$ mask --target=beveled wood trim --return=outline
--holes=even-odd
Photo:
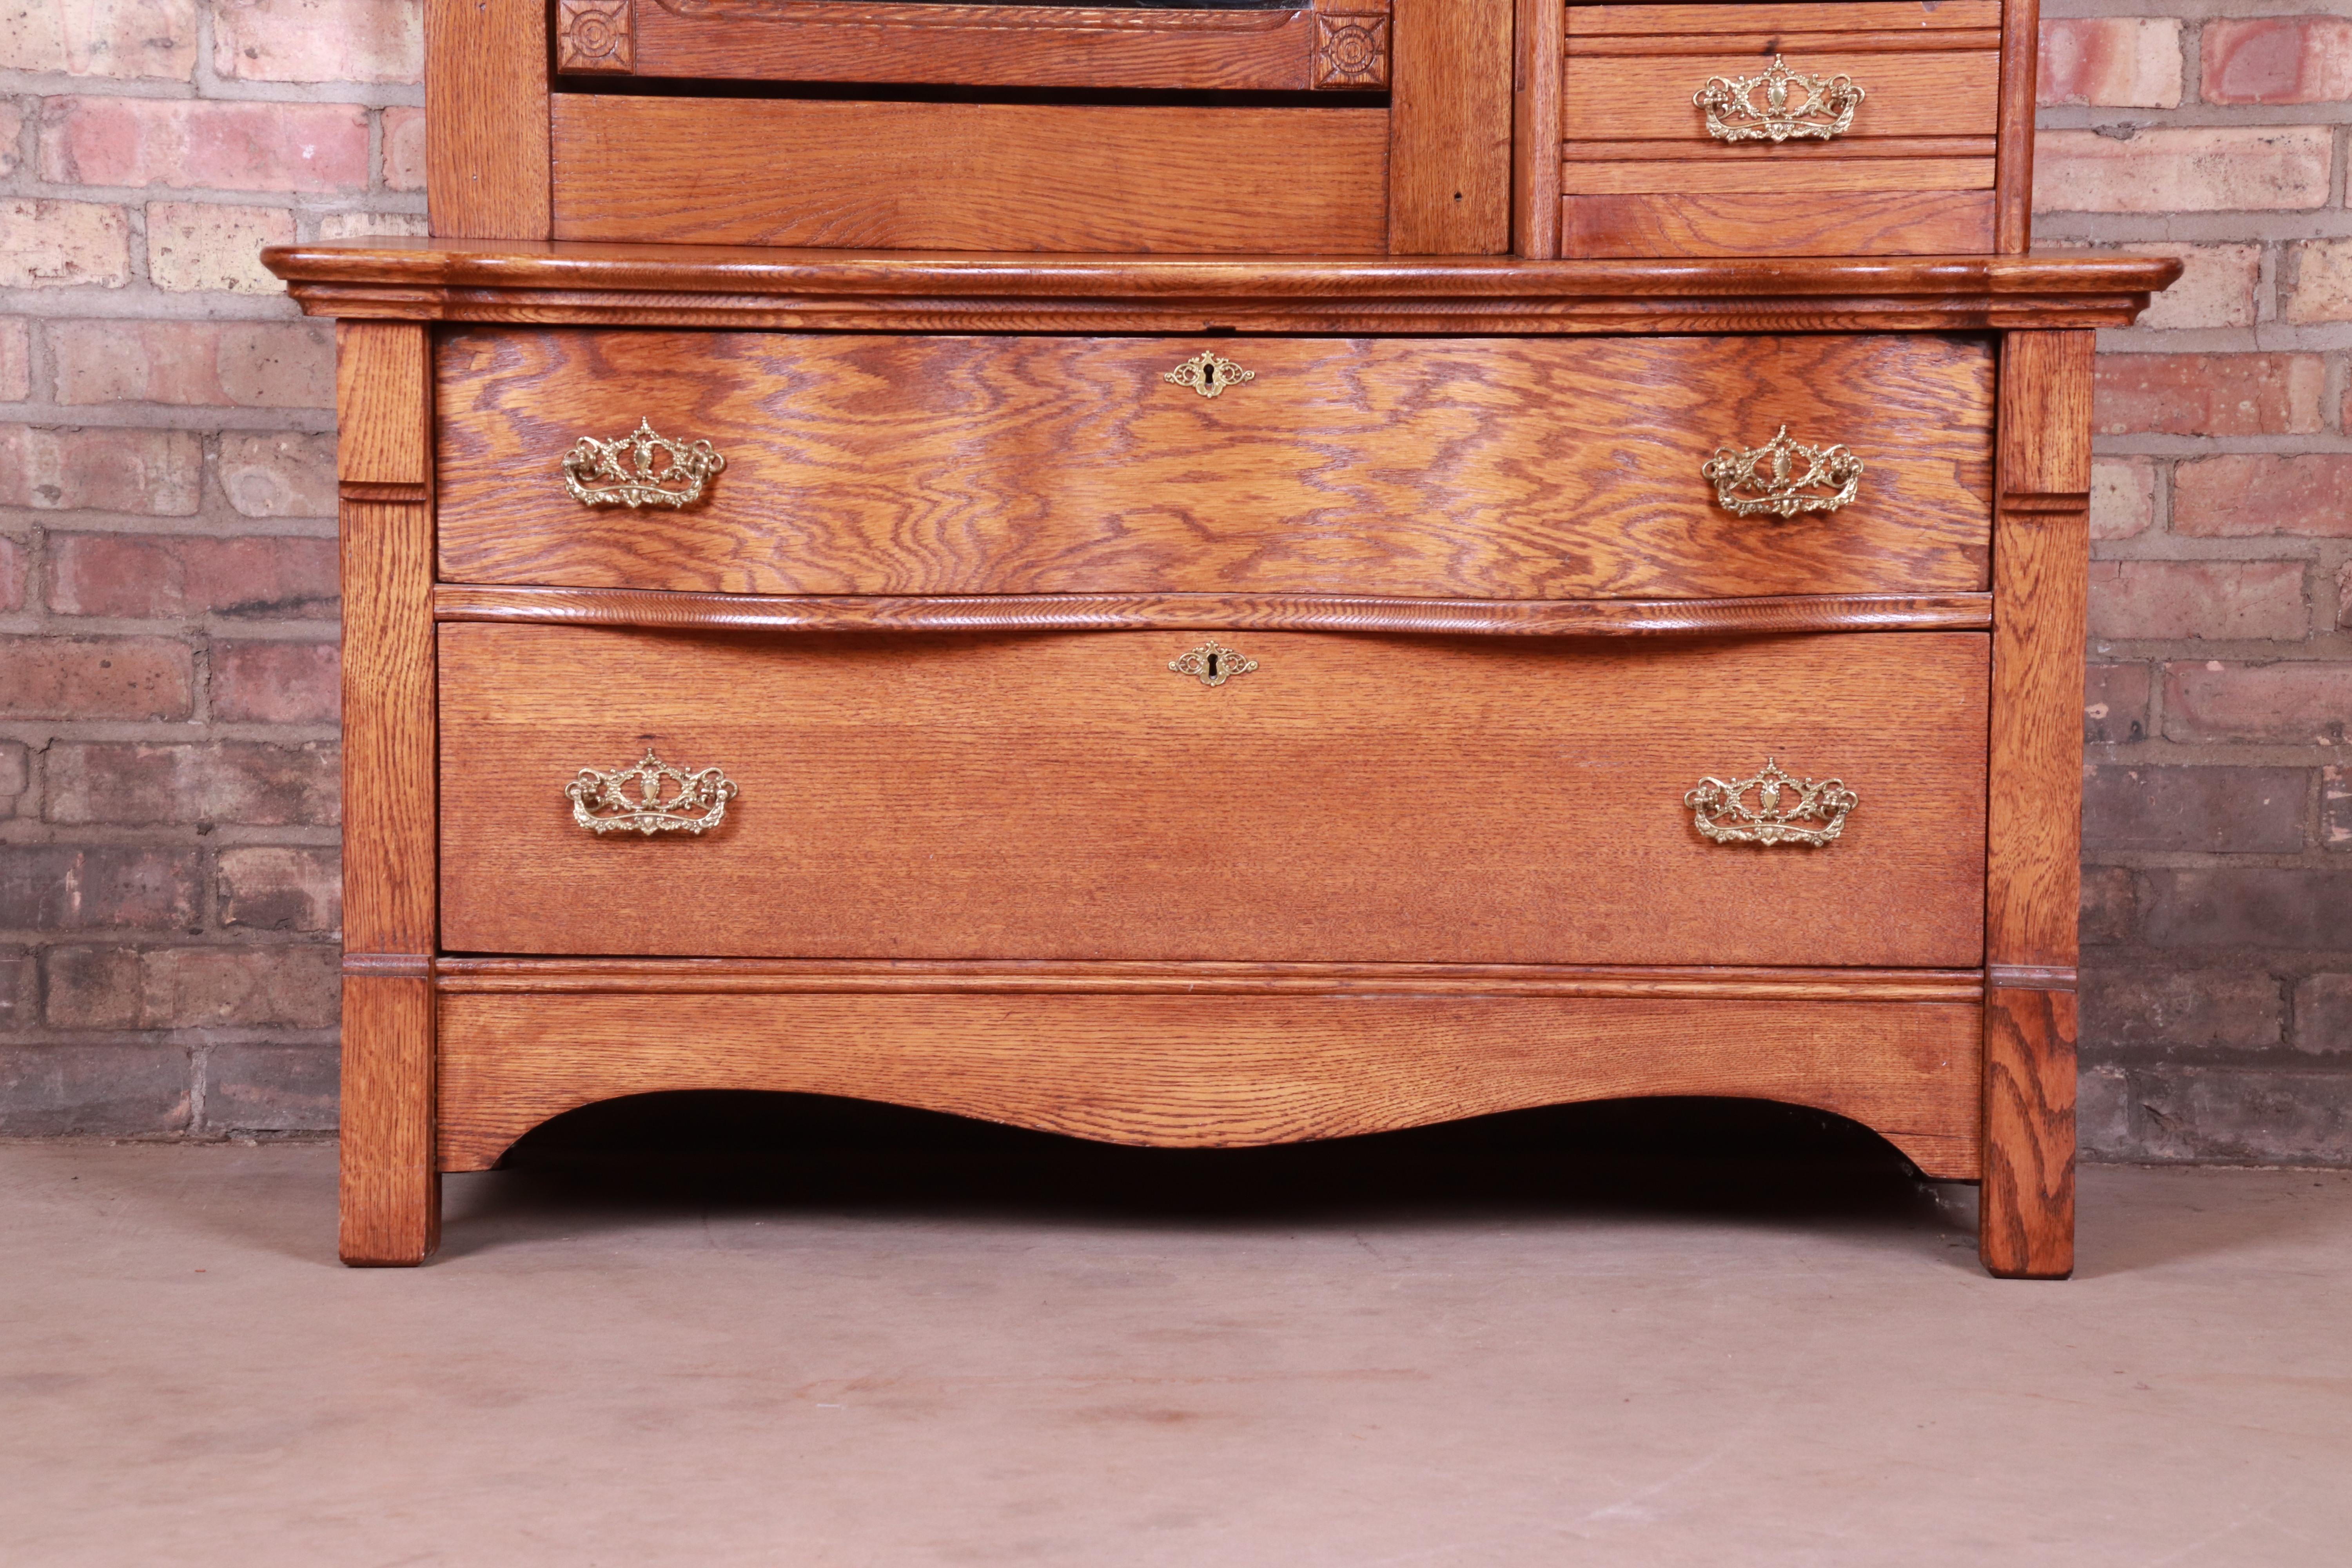
[[[438,1163],[444,1170],[484,1170],[527,1129],[565,1110],[619,1096],[671,1089],[728,1089],[841,1095],[927,1109],[1105,1142],[1168,1148],[1249,1146],[1370,1133],[1545,1104],[1643,1095],[1716,1094],[1810,1104],[1870,1125],[1934,1177],[1973,1180],[1980,1172],[1976,1098],[1982,1004],[1467,996],[1034,995],[1015,1007],[986,995],[445,995],[438,999],[443,1048]]]
[[[1217,328],[1304,333],[1527,333],[1968,329],[2126,325],[2182,268],[2178,259],[2113,255],[1852,258],[1679,258],[1662,259],[1532,261],[1509,258],[1198,258],[799,251],[765,247],[545,243],[526,246],[379,238],[342,245],[278,246],[262,254],[309,314],[351,318],[771,329],[946,331],[1197,331]]]
[[[433,975],[434,961],[428,953],[346,952],[342,956],[341,972],[346,975],[376,976],[395,978],[429,979]]]
[[[1274,595],[822,596],[693,594],[647,590],[441,584],[434,592],[436,620],[639,627],[683,631],[938,632],[1154,629],[1325,631],[1461,636],[1547,636],[1752,635],[1826,630],[1887,631],[1970,629],[1991,625],[1991,595],[1817,595],[1705,600],[1480,601]]]
[[[1514,101],[1514,251],[1522,258],[1554,259],[1559,253],[1560,159],[1566,6],[1558,0],[1518,0]]]
[[[1740,33],[1696,36],[1659,34],[1577,35],[1572,49],[1579,58],[1693,56],[1710,57],[1827,54],[1937,52],[1997,49],[2003,40],[2000,28],[1948,28],[1904,32],[1888,30],[1805,33]],[[1791,69],[1804,69],[1802,59],[1791,58]]]
[[[1999,508],[2007,511],[2028,514],[2088,512],[2091,496],[2087,490],[2070,490],[2043,493],[2011,492],[2000,495]]]
[[[1822,31],[1867,31],[1902,34],[1963,27],[1991,29],[2001,16],[2000,0],[1947,0],[1931,9],[1917,3],[1884,3],[1880,0],[1823,5],[1815,0],[1771,4],[1738,0],[1728,4],[1649,3],[1591,4],[1580,0],[1570,14],[1569,35],[1579,40],[1602,37],[1674,37],[1715,36],[1746,30],[1775,37],[1811,37]]]
[[[1511,249],[1513,21],[1516,0],[1394,0],[1391,79],[1388,251],[1391,256],[1500,256]]]
[[[925,993],[1276,995],[1293,994],[1532,995],[1847,1001],[1974,1002],[1986,985],[1982,971],[1665,966],[1274,963],[1191,962],[1076,963],[1019,961],[908,961],[443,957],[435,967],[436,986],[442,994],[884,994]]]
[[[2002,54],[1999,97],[1999,148],[1996,176],[1996,250],[2021,256],[2032,248],[2032,178],[2039,43],[2039,0],[2003,0]]]
[[[338,499],[347,501],[404,503],[422,504],[433,499],[429,482],[373,482],[344,480],[338,483]]]
[[[1987,970],[1987,984],[1996,989],[2049,990],[2073,991],[2077,988],[2078,972],[2072,966],[1996,964]]]
[[[425,0],[425,65],[427,199],[430,226],[436,237],[544,241],[551,232],[548,9],[543,0]]]

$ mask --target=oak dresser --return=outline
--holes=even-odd
[[[2175,262],[2028,253],[2034,0],[1685,5],[1517,0],[1224,0],[1194,7],[776,0],[427,0],[430,238],[277,247],[266,258],[308,312],[337,318],[344,611],[345,954],[342,1257],[415,1265],[436,1244],[439,1172],[484,1170],[535,1123],[601,1099],[679,1089],[851,1095],[1133,1144],[1240,1145],[1356,1134],[1560,1101],[1649,1094],[1764,1097],[1865,1123],[1934,1177],[1982,1183],[1982,1258],[1999,1275],[2060,1277],[2071,1268],[2078,750],[2094,329],[2129,323]]]

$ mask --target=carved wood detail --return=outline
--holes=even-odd
[[[566,73],[628,74],[634,70],[635,52],[634,0],[557,0],[557,70]]]
[[[1390,16],[1385,13],[1339,13],[1317,12],[1317,41],[1313,84],[1316,89],[1383,89],[1390,81]]]

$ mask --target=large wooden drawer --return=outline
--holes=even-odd
[[[1287,592],[1510,600],[1980,591],[1988,585],[1994,353],[1984,339],[1924,334],[1618,338],[1361,339],[948,337],[480,328],[450,331],[436,346],[441,575],[453,582],[771,594],[903,595]],[[586,505],[568,492],[561,463],[578,439],[622,437],[645,419],[664,437],[709,441],[727,462],[698,502],[677,510]],[[1784,426],[1796,442],[1847,445],[1866,465],[1854,499],[1839,510],[1783,517],[1734,515],[1701,470],[1719,447],[1763,447]],[[1168,374],[1205,352],[1250,374],[1210,397]]]
[[[1981,960],[1988,637],[1965,631],[1644,644],[1225,633],[1256,668],[1213,687],[1171,668],[1200,637],[1139,632],[1057,636],[732,638],[454,623],[440,632],[442,941],[451,952],[700,956],[1969,966]],[[1839,779],[1860,797],[1838,838],[1819,847],[1710,842],[1685,798],[1704,778],[1745,779],[1770,758],[1796,775]],[[622,770],[650,749],[673,766],[721,769],[740,791],[704,835],[591,831],[564,794],[581,769]]]

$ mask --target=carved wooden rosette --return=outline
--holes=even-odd
[[[1317,42],[1313,80],[1315,89],[1386,89],[1390,84],[1389,16],[1385,13],[1317,13]]]
[[[628,73],[634,70],[635,39],[634,0],[557,0],[557,68],[562,73]]]

